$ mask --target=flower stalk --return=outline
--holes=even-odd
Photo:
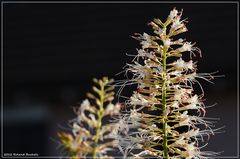
[[[163,75],[162,80],[163,80],[162,93],[162,111],[165,112],[166,112],[167,108],[166,99],[167,96],[166,91],[166,86],[167,88],[166,83],[167,79],[166,78],[167,74],[166,67],[166,58],[167,60],[166,51],[166,47],[164,47],[163,50],[163,64],[162,69],[163,67],[162,77]],[[167,113],[164,113],[163,118],[163,148],[164,152],[163,150],[164,155],[163,153],[164,158],[168,159],[168,150],[167,146],[168,148],[167,141],[168,143],[167,139],[168,135],[167,134]]]
[[[102,125],[103,112],[104,108],[103,109],[104,101],[104,95],[105,93],[104,88],[106,83],[100,82],[99,81],[100,89],[100,99],[99,110],[97,112],[98,119],[97,123],[96,132],[94,143],[93,152],[93,158],[96,159],[97,157],[97,148],[99,140],[100,134],[100,129]]]

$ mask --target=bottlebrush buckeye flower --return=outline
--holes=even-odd
[[[195,46],[196,43],[189,42],[181,38],[176,39],[175,36],[187,31],[186,24],[186,19],[181,20],[182,12],[174,8],[170,13],[165,23],[159,19],[155,19],[148,24],[153,28],[154,36],[143,32],[143,35],[136,33],[132,37],[140,41],[141,48],[137,50],[137,55],[129,55],[134,57],[132,62],[125,67],[127,79],[116,83],[123,86],[137,84],[137,90],[133,92],[132,96],[126,101],[126,109],[120,120],[122,124],[118,131],[116,138],[119,140],[120,150],[124,155],[124,157],[141,158],[146,158],[151,157],[169,159],[179,159],[206,158],[217,155],[218,153],[207,151],[205,152],[201,150],[206,139],[220,129],[213,129],[214,119],[205,117],[206,108],[203,102],[203,98],[204,92],[198,79],[203,79],[210,82],[214,77],[212,73],[197,73],[197,63],[192,59],[192,55],[201,57],[201,50]],[[194,84],[198,84],[202,90],[202,94],[194,94]],[[186,57],[190,58],[188,61]]]
[[[112,117],[119,114],[121,108],[120,104],[113,104],[112,102],[114,94],[113,90],[114,88],[112,85],[113,80],[109,80],[106,76],[105,78],[99,80],[95,79],[93,81],[95,82],[96,86],[93,87],[94,94],[92,93],[86,93],[89,99],[85,99],[81,104],[79,108],[75,108],[75,112],[77,116],[71,123],[72,127],[72,133],[63,132],[59,132],[58,135],[63,146],[68,151],[71,158],[84,158],[88,157],[96,159],[97,158],[107,159],[114,158],[108,155],[108,151],[111,151],[118,146],[118,142],[115,138],[117,131],[121,123],[116,123],[112,122],[107,123],[103,122],[103,118]]]

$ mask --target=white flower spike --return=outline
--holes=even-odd
[[[201,55],[201,50],[194,45],[197,43],[188,42],[183,38],[176,38],[175,36],[187,31],[185,24],[187,19],[180,20],[183,12],[174,8],[170,13],[165,23],[159,19],[155,19],[148,24],[152,27],[155,34],[151,35],[146,33],[140,34],[136,34],[134,38],[140,41],[141,47],[133,60],[133,64],[127,64],[126,71],[126,77],[132,77],[124,81],[124,86],[127,85],[137,84],[137,90],[133,92],[132,96],[126,102],[126,112],[121,116],[122,125],[125,129],[119,130],[118,135],[120,150],[125,157],[138,158],[150,158],[179,159],[208,158],[217,154],[209,151],[205,152],[201,150],[205,138],[207,138],[219,129],[212,129],[213,121],[209,121],[205,116],[206,111],[203,101],[203,94],[195,94],[194,87],[195,83],[199,84],[201,90],[203,90],[197,78],[200,78],[209,81],[213,78],[212,74],[202,73],[197,73],[197,67],[196,62],[191,58]],[[185,59],[189,56],[182,56],[189,53],[190,59]]]

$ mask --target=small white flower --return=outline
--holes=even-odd
[[[138,50],[137,61],[139,61],[139,57],[143,57],[141,58],[147,57],[147,55],[148,55],[144,49],[138,49],[137,52]]]
[[[151,40],[151,36],[146,33],[143,33],[143,36],[142,36],[144,40],[148,41],[149,42],[153,41]]]
[[[165,39],[164,41],[163,39],[164,47],[169,48],[172,43],[170,39]]]
[[[183,45],[183,41],[185,41],[181,38],[177,40],[172,42],[172,44],[177,45]]]
[[[144,106],[148,105],[148,100],[147,100],[142,97],[143,96],[138,93],[134,92],[134,93],[130,98],[130,103],[133,105],[146,105]]]
[[[187,115],[183,117],[182,116],[180,123],[179,121],[179,126],[190,126],[191,124],[190,125],[191,120],[189,116]]]
[[[193,70],[194,68],[192,60],[188,61],[190,62],[185,62],[185,61],[181,59],[183,58],[180,58],[175,62],[173,64],[175,69],[178,70],[182,71],[185,70],[189,70],[187,69]]]
[[[180,20],[180,16],[179,18],[175,18],[172,24],[171,28],[173,31],[177,30],[181,28],[184,28],[185,24],[183,23],[184,21],[185,20],[181,21]]]
[[[181,60],[183,59],[181,58],[179,59],[175,62],[174,67],[178,70],[182,70],[184,67],[185,61]]]
[[[126,70],[126,72],[131,71],[134,75],[134,79],[139,80],[139,79],[143,79],[149,71],[145,69],[149,69],[145,66],[142,66],[142,65],[135,61],[134,64],[126,64],[130,67]]]
[[[191,42],[185,42],[181,48],[178,48],[178,51],[181,52],[189,51],[190,53],[190,58],[192,58],[192,53],[195,57],[196,55],[195,56],[194,51],[198,52],[200,54],[200,58],[202,55],[201,54],[201,50],[197,47],[192,47],[196,44],[195,43],[191,44]]]
[[[176,76],[177,77],[181,77],[183,72],[180,70],[175,70],[171,72],[170,73],[170,74]]]
[[[188,74],[184,76],[185,81],[186,80],[191,80],[189,81],[195,80],[195,79],[197,76],[196,72],[194,72],[189,74]]]
[[[123,119],[120,119],[117,124],[118,124],[118,131],[124,133],[126,135],[127,135],[129,131],[129,127],[128,123],[125,123],[127,122]]]
[[[153,140],[162,140],[164,138],[160,135],[155,135],[151,138],[153,138]]]
[[[110,114],[114,109],[114,105],[111,103],[109,103],[106,108],[107,115],[108,114]]]
[[[183,136],[181,137],[177,140],[176,140],[174,144],[177,145],[181,145],[179,146],[186,144],[186,139],[185,141]]]
[[[75,124],[74,122],[72,131],[74,136],[77,136],[79,131],[81,128],[76,122]]]
[[[181,135],[184,136],[186,138],[188,138],[199,135],[199,128],[195,129],[192,129],[189,131]]]
[[[80,108],[81,110],[85,110],[89,108],[87,107],[90,107],[90,103],[88,99],[85,99],[82,103]]]
[[[106,110],[106,114],[114,115],[119,114],[120,108],[121,110],[121,105],[119,104],[113,105],[115,104],[109,103],[107,106],[105,112]]]
[[[130,126],[134,128],[137,127],[141,124],[139,123],[141,115],[134,109],[132,109],[131,111],[130,109],[129,123],[130,124],[132,125]]]
[[[172,20],[173,19],[178,15],[178,10],[175,9],[175,8],[171,11],[170,12],[170,13],[168,17]]]
[[[195,95],[189,98],[183,98],[182,101],[183,103],[187,103],[189,104],[178,109],[181,110],[195,109],[199,109],[200,108],[202,103],[200,102],[197,95]]]
[[[188,69],[193,70],[194,68],[193,61],[191,59],[190,61],[185,63],[185,69]]]
[[[194,143],[186,144],[182,147],[187,151],[182,151],[181,156],[187,159],[192,159],[197,153],[197,149],[195,145],[194,146],[195,142],[192,142]]]
[[[141,36],[137,39],[142,40],[140,43],[141,44],[143,49],[150,47],[152,42],[151,36],[146,33],[143,33],[143,35],[139,35]]]
[[[136,154],[134,154],[134,158],[140,159],[144,159],[143,158],[142,156],[151,155],[156,156],[156,153],[153,152],[148,150],[143,150],[145,151],[141,151],[140,153]]]
[[[192,103],[184,107],[184,109],[198,109],[198,106],[196,104]]]
[[[180,103],[184,102],[186,98],[187,98],[189,93],[189,89],[181,88],[183,89],[176,89],[175,92],[173,99],[176,101],[180,102]]]
[[[134,73],[137,73],[144,70],[145,67],[140,64],[139,63],[135,61],[134,64],[128,64],[128,66],[130,66],[129,70]]]
[[[153,52],[148,52],[150,53],[147,52],[143,49],[138,49],[137,52],[138,50],[137,60],[138,62],[139,60],[138,56],[139,57],[142,57],[144,60],[144,58],[148,58],[152,59],[157,60],[156,57]]]
[[[192,42],[185,42],[181,48],[179,48],[179,51],[182,52],[188,51],[192,51],[192,46],[194,46],[190,43]]]
[[[130,112],[130,118],[135,119],[139,119],[139,115],[136,109],[131,109]]]
[[[176,90],[173,98],[175,101],[179,101],[179,102],[183,100],[181,100],[182,98],[182,91],[180,90]]]
[[[175,125],[174,124],[175,129],[176,127],[185,126],[191,126],[191,119],[189,115],[186,114],[189,112],[185,111],[178,117],[179,122]]]
[[[170,106],[173,108],[179,108],[179,104],[176,100],[175,102],[173,102]]]
[[[90,103],[88,99],[87,99],[83,101],[80,107],[80,109],[78,109],[77,116],[78,114],[77,119],[79,123],[86,122],[89,126],[94,127],[96,126],[97,122],[97,120],[96,120],[94,115],[90,113],[87,118],[87,116],[86,116],[85,112],[88,111],[92,110]]]
[[[137,51],[138,51],[139,56],[145,56],[146,52],[146,51],[142,49],[138,49]]]
[[[139,44],[141,44],[143,49],[149,48],[151,45],[148,41],[143,41]]]
[[[200,103],[199,100],[198,96],[196,94],[190,98],[186,99],[186,102],[192,104],[199,104]]]

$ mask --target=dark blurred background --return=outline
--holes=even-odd
[[[52,139],[57,139],[56,132],[65,129],[61,127],[67,127],[67,121],[75,117],[71,107],[84,100],[86,91],[90,90],[93,77],[107,76],[118,79],[123,79],[123,75],[115,76],[115,74],[121,71],[126,62],[130,62],[131,58],[124,53],[134,54],[139,46],[138,42],[129,36],[136,32],[144,32],[151,33],[151,28],[145,24],[155,18],[165,19],[173,7],[184,10],[183,17],[188,17],[189,21],[187,25],[189,31],[182,35],[190,41],[196,41],[198,47],[202,49],[203,58],[197,58],[200,72],[213,72],[219,69],[219,73],[226,76],[222,78],[216,78],[213,85],[201,80],[205,91],[206,105],[219,104],[207,110],[207,117],[220,117],[220,121],[215,127],[226,126],[225,133],[214,135],[210,140],[206,150],[223,151],[222,156],[237,156],[237,150],[237,34],[237,3],[231,3],[182,3],[116,4],[97,3],[87,4],[81,3],[69,4],[3,3],[3,10],[3,55],[4,59],[3,78],[4,136],[3,147],[4,152],[29,153],[37,153],[41,156],[60,156],[60,150],[56,149],[57,145]],[[129,94],[131,94],[131,90],[125,89]]]

